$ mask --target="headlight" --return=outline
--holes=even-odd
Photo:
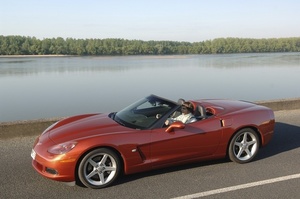
[[[48,149],[48,152],[54,154],[58,155],[60,154],[64,154],[70,151],[76,146],[77,142],[65,142],[67,143],[58,144],[53,146]]]

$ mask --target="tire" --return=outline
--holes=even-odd
[[[121,169],[121,164],[119,156],[113,151],[109,149],[104,148],[100,148],[92,151],[85,155],[81,161],[78,168],[78,177],[82,184],[89,188],[98,189],[106,187],[112,184],[118,177],[120,173]]]
[[[258,152],[260,145],[260,143],[259,138],[257,134],[254,130],[249,128],[244,128],[246,129],[242,129],[235,134],[231,140],[230,143],[228,151],[229,156],[230,160],[237,163],[241,163],[241,164],[249,162],[255,157]]]

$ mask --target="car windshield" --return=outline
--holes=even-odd
[[[116,113],[113,119],[117,122],[125,126],[130,128],[141,129],[147,129],[151,127],[160,117],[166,114],[173,108],[178,105],[176,105],[176,103],[163,99],[153,95],[150,96],[145,98],[138,101],[127,107],[119,112]]]

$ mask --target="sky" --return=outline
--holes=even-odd
[[[147,41],[151,40],[162,41],[162,40],[196,42],[221,38],[233,37],[244,38],[275,38],[300,37],[300,0],[294,0],[185,0],[75,0],[0,0],[0,36],[17,35],[35,37],[39,39],[60,37],[81,39],[94,38],[100,39],[113,38],[117,38],[133,40],[142,40]]]

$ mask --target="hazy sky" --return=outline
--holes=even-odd
[[[223,37],[260,38],[300,37],[300,0],[187,0],[80,0],[0,0],[0,34],[5,36],[9,35],[34,36],[40,39],[57,37],[88,38],[116,38],[146,40],[160,40],[187,41],[191,42],[200,41]]]

